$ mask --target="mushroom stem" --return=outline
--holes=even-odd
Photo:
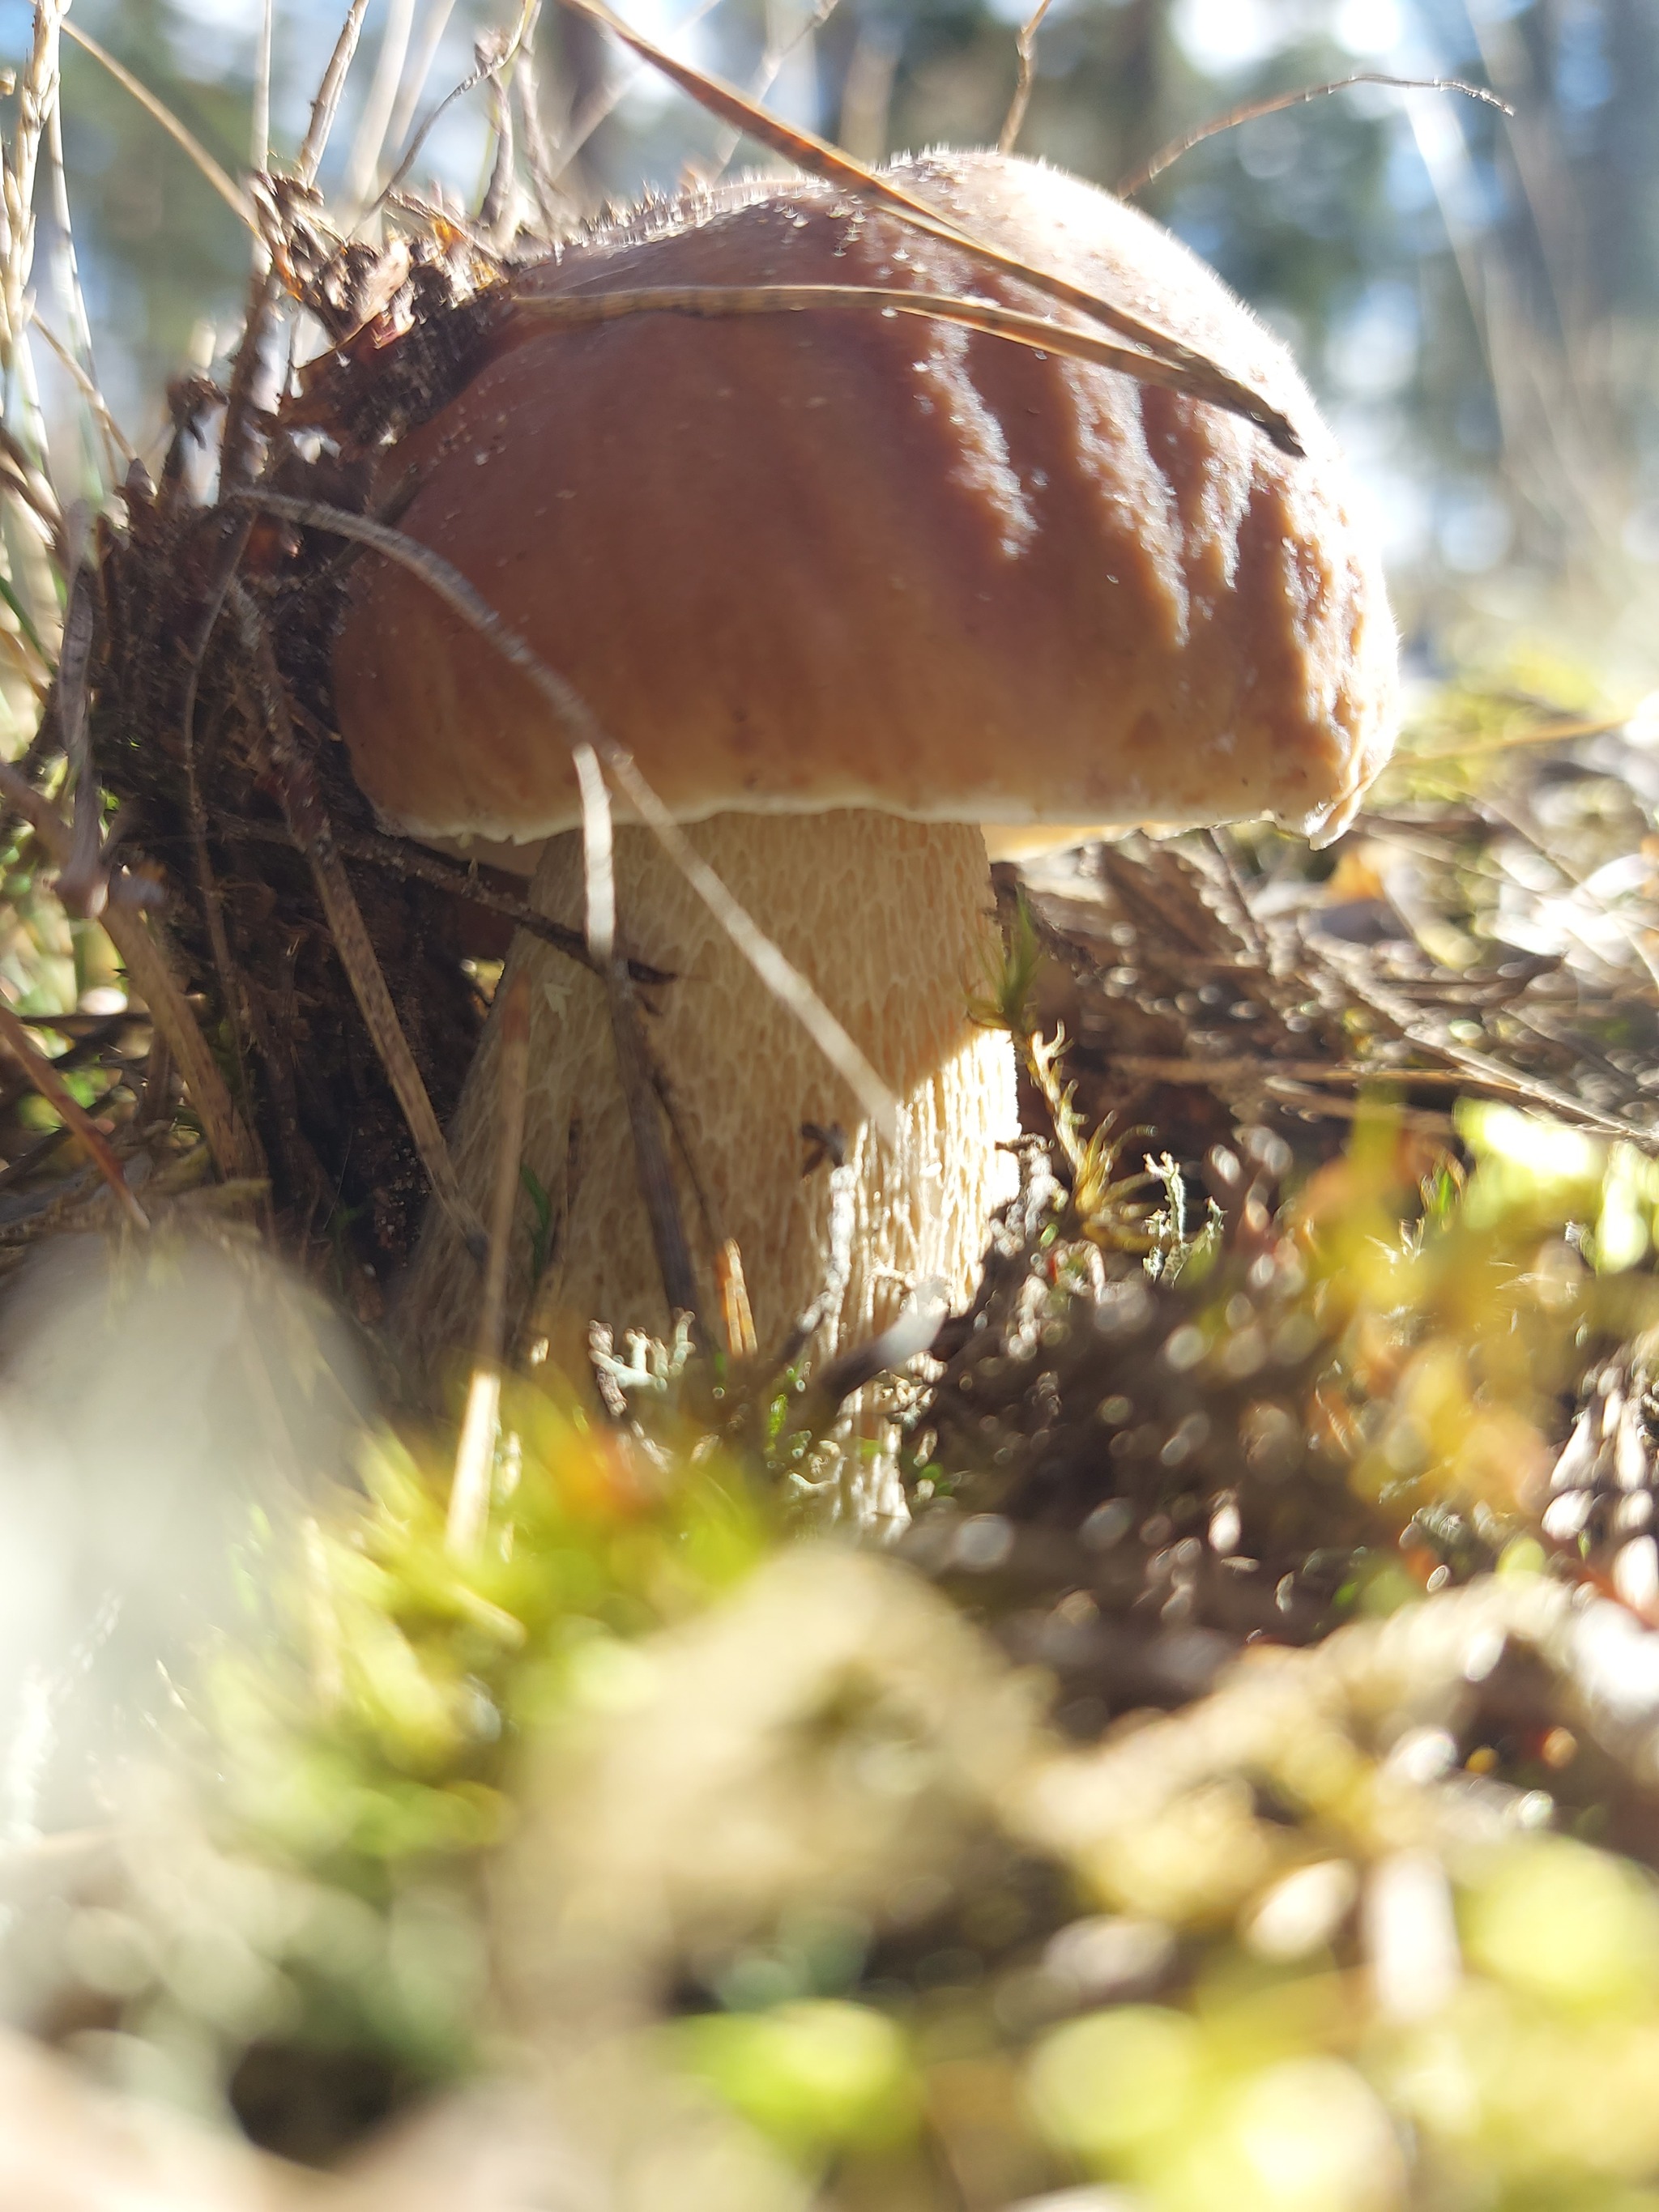
[[[819,991],[901,1101],[894,1139],[880,1137],[813,1043],[735,950],[647,830],[620,826],[615,845],[617,910],[629,951],[675,978],[641,992],[649,1048],[690,1164],[676,1155],[675,1178],[706,1312],[718,1312],[717,1251],[725,1238],[739,1247],[761,1350],[775,1349],[823,1289],[830,1249],[829,1162],[811,1166],[803,1127],[841,1131],[857,1174],[856,1224],[850,1278],[812,1347],[823,1358],[888,1325],[912,1283],[937,1277],[952,1298],[968,1291],[981,1257],[990,1211],[1008,1193],[1009,1162],[996,1148],[1017,1127],[1010,1040],[972,1024],[966,1006],[995,941],[985,841],[977,827],[851,811],[806,816],[719,815],[689,828],[688,836],[738,898]],[[663,1335],[671,1324],[638,1179],[604,984],[547,944],[520,934],[507,967],[530,981],[531,1077],[523,1163],[551,1205],[538,1281],[530,1196],[521,1201],[508,1272],[509,1332],[550,1334],[558,1343],[589,1319]],[[476,1276],[446,1218],[434,1208],[406,1279],[402,1304],[405,1343],[426,1366],[468,1338]],[[492,1017],[470,1073],[450,1140],[463,1188],[482,1204],[493,1172],[501,1023]],[[583,908],[581,838],[568,834],[549,842],[531,896],[549,918],[576,925]]]

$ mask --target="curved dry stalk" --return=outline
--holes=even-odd
[[[1120,198],[1132,198],[1194,147],[1240,125],[1363,84],[1410,90],[1441,90],[1456,92],[1496,108],[1511,118],[1515,109],[1493,91],[1459,79],[1403,77],[1374,71],[1360,71],[1344,77],[1276,95],[1243,102],[1163,147],[1146,161],[1121,178],[1113,188]],[[1050,0],[1046,0],[1034,21],[1040,19]]]
[[[473,70],[440,100],[422,121],[386,185],[358,219],[360,222],[383,205],[407,176],[432,129],[452,104],[487,80],[494,80],[515,59],[539,10],[541,0],[523,0],[520,20],[512,37],[496,52],[482,55]]]
[[[62,27],[65,33],[98,61],[177,144],[207,181],[250,230],[258,234],[258,227],[253,206],[225,170],[181,120],[93,36],[66,20]]]
[[[1006,155],[1014,150],[1028,109],[1034,78],[1036,35],[1053,1],[1038,0],[1038,4],[1021,28],[1017,38],[1018,71],[1017,84],[998,141],[998,151]]]
[[[952,295],[878,287],[805,284],[789,285],[661,287],[559,295],[516,295],[515,309],[538,320],[580,329],[640,313],[667,313],[711,319],[747,314],[827,311],[876,312],[951,324],[1031,349],[1085,361],[1168,389],[1190,392],[1191,379],[1177,365],[1129,347],[1121,346],[1067,325],[988,301],[963,301]]]
[[[872,1065],[811,987],[734,898],[688,840],[627,751],[606,733],[574,687],[545,664],[455,567],[416,541],[386,526],[323,503],[295,499],[252,486],[231,495],[304,527],[319,529],[368,546],[417,577],[464,622],[484,637],[532,684],[567,735],[581,778],[584,748],[602,764],[762,981],[804,1027],[884,1135],[896,1125],[896,1102]],[[589,871],[589,950],[603,927],[602,890]]]
[[[621,20],[602,0],[561,0],[561,4],[600,24],[710,112],[751,136],[795,166],[882,206],[913,228],[954,246],[980,262],[1115,331],[1181,373],[1179,389],[1251,421],[1282,451],[1298,458],[1304,450],[1288,420],[1261,395],[1170,334],[1073,283],[974,236],[922,199],[813,134],[784,124],[729,85],[679,61]]]
[[[351,0],[313,106],[305,137],[296,160],[296,169],[301,184],[313,184],[331,135],[344,82],[357,47],[368,0]]]

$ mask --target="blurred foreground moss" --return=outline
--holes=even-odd
[[[126,2044],[220,2084],[266,2140],[305,2069],[379,2068],[378,2108],[499,2062],[531,2069],[574,2135],[640,2141],[670,2112],[702,2112],[757,2148],[747,2203],[972,2212],[1100,2183],[1148,2212],[1637,2211],[1659,2203],[1659,1651],[1628,1556],[1649,1537],[1656,1487],[1648,1413],[1659,1173],[1639,1154],[1486,1105],[1461,1109],[1459,1153],[1431,1155],[1379,1112],[1341,1160],[1286,1198],[1267,1148],[1243,1140],[1185,1238],[1103,1234],[1087,1192],[1030,1176],[945,1382],[911,1393],[905,1450],[917,1522],[898,1559],[801,1534],[782,1511],[787,1421],[735,1417],[743,1378],[643,1358],[655,1382],[605,1412],[555,1380],[509,1388],[484,1545],[462,1558],[445,1544],[448,1448],[380,1436],[364,1450],[362,1488],[248,1553],[249,1635],[213,1657],[202,1711],[215,1781],[185,1831],[165,1812],[127,1854],[131,1900],[70,1948]],[[1089,1636],[1103,1711],[1092,1731],[1049,1724],[1073,1647]],[[1206,1608],[1259,1558],[1261,1605],[1249,1620]],[[1194,1667],[1187,1692],[1147,1696],[1146,1654]],[[948,1389],[980,1410],[946,1434],[939,1411]]]

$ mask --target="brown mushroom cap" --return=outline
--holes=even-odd
[[[1200,823],[1268,813],[1310,832],[1340,826],[1389,749],[1394,711],[1395,637],[1375,560],[1352,524],[1333,444],[1283,347],[1167,232],[1104,192],[1035,163],[971,152],[902,162],[895,175],[959,224],[1112,300],[1218,361],[1291,418],[1307,458],[1288,458],[1240,417],[1119,373],[912,317],[807,312],[698,321],[658,313],[575,330],[537,322],[537,296],[660,285],[876,284],[1042,305],[954,249],[819,182],[770,183],[690,200],[653,228],[602,234],[524,274],[495,355],[462,395],[390,457],[385,489],[412,468],[419,483],[399,527],[441,551],[585,698],[678,816],[872,808],[915,818],[1003,823]],[[335,662],[337,710],[359,781],[389,823],[419,836],[536,842],[579,819],[568,741],[523,678],[399,568],[361,562]]]

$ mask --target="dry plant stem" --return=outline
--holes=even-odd
[[[307,131],[295,162],[300,181],[307,185],[313,184],[332,129],[344,82],[358,45],[368,0],[351,0],[313,106]]]
[[[209,184],[247,228],[258,233],[258,221],[252,204],[218,162],[171,111],[93,36],[66,20],[62,26],[65,33],[93,57],[179,146]]]
[[[49,1059],[39,1052],[27,1028],[3,999],[0,999],[0,1040],[24,1069],[34,1088],[58,1113],[88,1152],[134,1226],[147,1231],[150,1224],[145,1213],[126,1183],[120,1163],[106,1138],[75,1098]]]
[[[1017,41],[1018,71],[1017,84],[998,143],[998,150],[1006,155],[1014,151],[1026,114],[1033,86],[1036,35],[1053,1],[1042,0],[1019,31]]]
[[[295,737],[285,689],[268,630],[240,587],[233,586],[231,601],[246,645],[255,661],[270,750],[292,835],[307,855],[335,946],[435,1195],[470,1253],[482,1260],[488,1248],[483,1224],[461,1191],[445,1140],[397,1013],[374,946],[332,838],[331,828],[308,764]]]
[[[488,1519],[495,1442],[498,1433],[506,1291],[514,1213],[520,1186],[529,1069],[529,982],[521,970],[506,988],[501,1023],[500,1142],[490,1210],[489,1253],[485,1268],[483,1310],[473,1370],[459,1443],[448,1508],[446,1539],[450,1552],[462,1557],[475,1556],[481,1545]]]
[[[515,314],[574,329],[598,325],[635,314],[665,313],[711,320],[750,314],[845,312],[908,316],[957,325],[1047,353],[1060,355],[1118,371],[1146,383],[1178,391],[1188,391],[1191,379],[1174,365],[1042,317],[986,302],[962,301],[948,295],[905,291],[884,286],[768,285],[747,287],[665,287],[616,290],[599,294],[532,295],[517,299]]]
[[[242,332],[232,368],[221,441],[219,486],[223,498],[252,481],[263,446],[263,435],[256,418],[259,410],[258,382],[264,368],[264,353],[282,285],[262,240],[257,244]]]
[[[932,206],[814,135],[782,124],[731,87],[679,62],[628,26],[599,0],[561,0],[561,3],[601,24],[709,111],[744,131],[799,167],[890,210],[908,225],[959,247],[974,259],[1114,330],[1182,373],[1181,389],[1253,421],[1284,453],[1300,455],[1301,444],[1282,414],[1206,358],[1169,335],[1080,287],[975,238]]]
[[[1492,90],[1458,79],[1405,77],[1364,70],[1336,80],[1242,103],[1160,149],[1150,160],[1121,179],[1114,188],[1119,198],[1132,198],[1194,147],[1242,124],[1312,101],[1360,84],[1371,84],[1405,90],[1442,90],[1465,94],[1513,118],[1515,109]]]
[[[240,1115],[176,978],[160,925],[119,896],[115,885],[100,921],[118,952],[133,986],[168,1043],[220,1174],[230,1181],[259,1181],[269,1172],[258,1141]],[[65,866],[72,848],[72,833],[53,807],[8,764],[0,762],[0,794],[29,822],[56,865]]]
[[[326,505],[250,489],[235,495],[272,514],[367,544],[415,574],[527,678],[550,709],[579,763],[583,747],[595,756],[766,987],[792,1012],[880,1128],[892,1127],[896,1102],[868,1060],[801,974],[731,896],[640,773],[630,755],[607,735],[580,696],[507,625],[458,569],[429,550],[386,526]]]
[[[451,105],[484,82],[495,80],[514,60],[539,9],[540,0],[526,0],[513,38],[491,54],[482,54],[475,69],[437,103],[422,122],[392,173],[365,215],[372,214],[383,205],[406,178],[429,133]]]

